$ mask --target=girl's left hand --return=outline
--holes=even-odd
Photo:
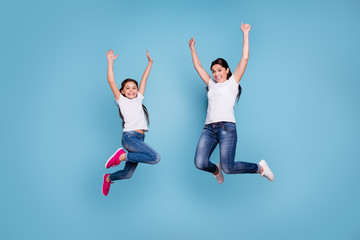
[[[149,61],[149,62],[153,62],[153,61],[148,52],[148,50],[146,50],[146,54]]]
[[[244,33],[249,33],[249,32],[251,28],[251,26],[250,25],[245,23],[246,24],[241,23],[241,29],[243,32]]]

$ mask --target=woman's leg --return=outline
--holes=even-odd
[[[195,157],[195,165],[198,169],[206,171],[211,173],[215,173],[217,170],[217,166],[211,162],[209,160],[211,155],[215,148],[218,143],[214,130],[214,129],[211,124],[209,124],[204,127],[197,146]]]
[[[252,173],[257,173],[259,169],[258,164],[238,161],[234,162],[235,155],[236,149],[237,138],[236,127],[235,123],[225,122],[221,122],[218,131],[219,142],[220,148],[220,159],[222,168],[225,173],[229,174]]]
[[[145,135],[137,132],[132,131],[134,132],[125,132],[123,133],[122,144],[125,149],[128,150],[128,154],[127,152],[126,155],[125,159],[127,162],[138,163],[138,162],[150,164],[155,164],[160,161],[160,156],[157,152],[144,142]]]
[[[127,162],[126,161],[124,169],[111,174],[110,173],[109,179],[110,177],[110,181],[114,181],[124,179],[130,179],[133,174],[138,164],[139,163]]]

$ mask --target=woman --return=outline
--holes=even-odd
[[[195,156],[195,164],[198,169],[212,173],[220,184],[224,181],[222,170],[228,174],[253,173],[258,173],[272,181],[274,180],[274,175],[264,160],[261,160],[258,164],[238,161],[234,162],[236,148],[237,138],[235,119],[233,110],[236,97],[239,101],[241,90],[239,83],[245,71],[249,55],[249,32],[252,27],[248,24],[241,23],[241,28],[243,35],[243,55],[233,75],[225,59],[219,58],[213,61],[210,68],[212,72],[213,80],[202,67],[195,49],[195,41],[193,37],[189,42],[193,63],[196,70],[201,78],[207,86],[208,91],[207,95],[208,99],[208,104],[207,115],[205,125],[199,140]],[[214,164],[208,160],[219,142],[220,148],[220,163]]]

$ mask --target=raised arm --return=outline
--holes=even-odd
[[[233,75],[237,83],[239,83],[245,71],[247,64],[249,56],[249,32],[251,28],[252,27],[248,24],[245,24],[241,23],[241,29],[243,33],[243,44],[242,57]]]
[[[115,99],[119,99],[120,95],[120,93],[119,89],[118,89],[114,79],[113,67],[113,63],[114,61],[118,56],[119,55],[114,56],[114,52],[113,50],[109,50],[106,55],[107,57],[108,62],[107,79],[111,89],[114,95]]]
[[[144,73],[141,79],[141,80],[139,88],[139,93],[140,91],[143,96],[144,96],[145,89],[147,80],[148,77],[153,63],[153,61],[148,52],[148,50],[147,49],[146,53],[148,60],[149,61]]]
[[[194,38],[191,38],[189,42],[189,46],[191,50],[192,60],[195,68],[201,78],[206,84],[207,86],[209,83],[210,77],[206,71],[202,68],[201,64],[196,52],[195,47],[195,42]]]

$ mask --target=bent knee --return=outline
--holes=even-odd
[[[232,169],[230,168],[222,168],[223,172],[227,174],[231,174],[232,173]]]
[[[235,169],[231,166],[227,166],[222,164],[221,166],[224,173],[229,174],[233,174],[237,172],[233,170]]]
[[[207,166],[207,164],[205,162],[198,158],[195,158],[195,164],[196,168],[200,170],[204,170]]]
[[[151,160],[150,164],[155,164],[159,162],[161,157],[160,156],[158,153],[156,153],[151,156]]]
[[[132,177],[133,173],[131,172],[132,173],[128,173],[124,175],[122,179],[130,179]]]

